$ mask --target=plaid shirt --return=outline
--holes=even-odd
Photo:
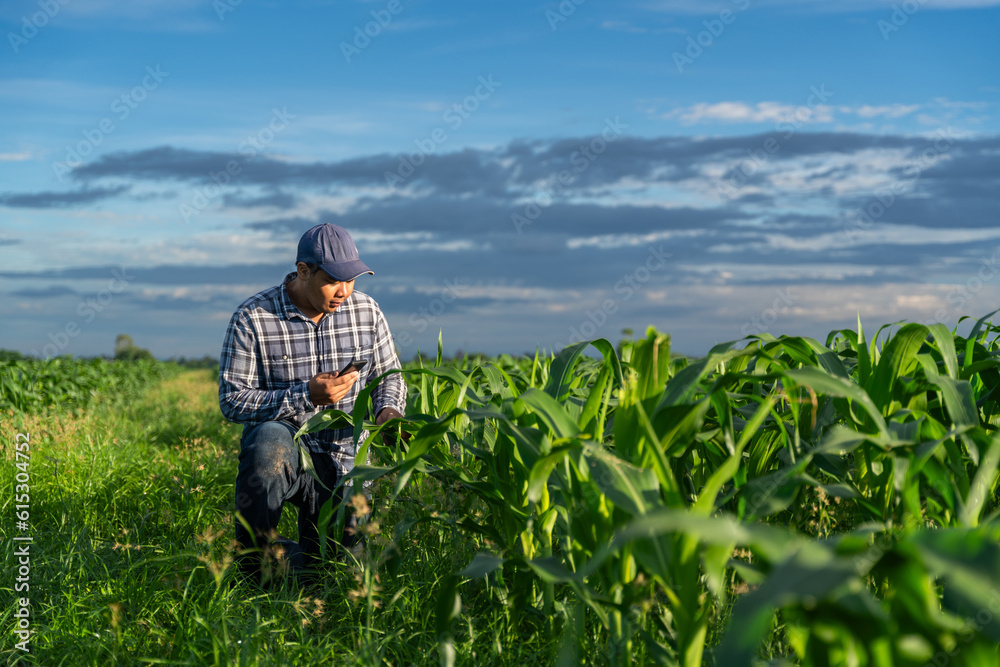
[[[266,421],[282,421],[300,426],[322,409],[336,409],[351,413],[360,390],[365,384],[388,370],[401,368],[387,323],[377,303],[368,295],[355,291],[332,314],[328,313],[317,324],[303,314],[291,301],[285,284],[296,275],[288,273],[281,285],[269,288],[244,301],[231,318],[224,341],[220,360],[219,397],[221,410],[226,420],[244,424],[244,433],[253,426]],[[368,360],[368,364],[360,373],[360,378],[342,400],[329,406],[315,406],[309,397],[308,380],[322,371],[340,371],[353,357]],[[352,468],[356,451],[352,428],[324,430],[304,435],[300,440],[311,452],[330,452],[344,473]],[[387,406],[405,414],[406,387],[401,374],[393,374],[383,379],[372,393],[374,416]]]

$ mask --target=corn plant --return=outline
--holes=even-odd
[[[987,565],[995,522],[1000,447],[994,436],[997,407],[993,391],[1000,384],[990,326],[980,320],[966,339],[940,325],[906,324],[880,344],[866,342],[863,330],[833,332],[825,344],[803,337],[754,336],[744,347],[721,343],[701,360],[670,359],[669,338],[650,329],[645,339],[623,345],[620,357],[606,339],[572,345],[553,357],[443,365],[440,346],[434,366],[403,370],[416,385],[407,417],[372,429],[362,442],[371,385],[362,392],[353,415],[324,411],[302,431],[351,422],[360,446],[353,481],[394,475],[397,497],[417,475],[431,476],[465,499],[453,517],[417,515],[398,530],[429,520],[478,536],[486,548],[442,584],[437,613],[442,657],[448,664],[462,585],[478,579],[509,613],[512,632],[529,626],[564,633],[563,659],[576,657],[586,618],[596,622],[604,635],[603,659],[616,664],[645,662],[696,667],[711,658],[710,633],[731,610],[735,625],[719,648],[719,664],[745,664],[771,629],[776,608],[787,618],[784,651],[809,664],[907,664],[951,650],[981,598],[968,583],[973,573],[1000,584]],[[819,536],[808,515],[794,504],[809,492],[844,503],[833,535]],[[388,428],[410,432],[409,444],[386,447],[377,437]],[[977,665],[985,645],[977,638],[961,659]],[[965,561],[954,546],[963,539],[977,546]],[[582,355],[589,344],[601,354],[597,360]],[[913,638],[916,627],[928,630],[921,642]],[[371,452],[378,465],[363,465]]]

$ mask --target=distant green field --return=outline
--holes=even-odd
[[[940,325],[903,324],[867,337],[858,328],[832,332],[826,341],[772,336],[716,347],[703,359],[671,358],[668,336],[650,330],[644,339],[613,345],[604,340],[570,346],[554,357],[437,359],[407,366],[408,420],[384,425],[412,434],[405,446],[387,447],[372,424],[350,483],[374,482],[375,514],[365,529],[370,547],[360,562],[330,562],[318,587],[303,589],[279,572],[270,591],[232,582],[233,495],[240,426],[224,422],[218,408],[215,374],[156,362],[0,361],[4,496],[7,574],[0,586],[16,602],[18,536],[30,535],[30,657],[19,649],[17,602],[1,609],[4,664],[84,665],[551,664],[994,666],[1000,663],[1000,472],[998,327],[979,321],[965,337]],[[362,431],[367,391],[352,416],[327,410],[311,428],[347,421]],[[295,536],[294,509],[286,510],[280,531]],[[30,528],[16,527],[16,511],[30,512]],[[14,500],[27,474],[30,501]],[[17,458],[18,434],[27,434],[30,447]]]

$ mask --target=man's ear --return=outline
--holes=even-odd
[[[297,262],[296,264],[297,274],[298,278],[303,281],[307,281],[310,276],[308,267],[306,263],[302,262]]]

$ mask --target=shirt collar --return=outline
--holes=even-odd
[[[291,319],[294,317],[308,319],[295,305],[292,301],[288,292],[287,283],[297,275],[297,272],[290,272],[284,278],[280,287],[279,296],[281,307],[286,319]]]

